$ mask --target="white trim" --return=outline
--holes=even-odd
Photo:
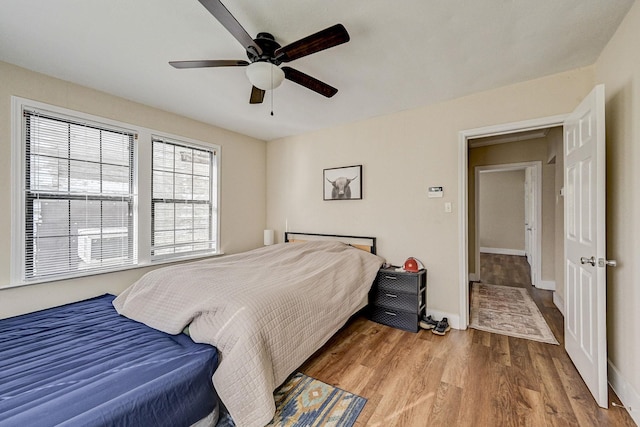
[[[433,310],[427,308],[427,315],[431,315],[435,320],[440,320],[446,317],[450,326],[454,329],[461,329],[460,324],[460,319],[458,315],[451,313],[444,312]]]
[[[468,135],[462,130],[459,134],[458,165],[458,203],[459,207],[458,212],[459,243],[458,247],[459,267],[459,311],[460,329],[466,330],[469,324],[469,283],[468,279],[470,275],[468,265],[468,197],[467,193],[468,181]],[[477,276],[473,273],[475,278]]]
[[[480,247],[479,253],[483,253],[498,254],[506,255],[525,256],[526,254],[524,250],[511,249],[507,248],[498,248],[484,247]]]
[[[23,155],[24,151],[23,143],[22,106],[22,99],[12,96],[11,101],[11,182],[10,186],[11,190],[11,246],[10,273],[9,279],[11,284],[17,283],[21,283],[24,275],[24,265],[23,258],[14,254],[24,254],[25,249],[24,228],[15,224],[23,224],[24,212],[24,204],[22,200],[23,191],[25,186],[24,165]]]
[[[469,273],[469,281],[472,282],[478,282],[479,280],[475,273]]]
[[[468,161],[468,139],[550,127],[562,125],[567,114],[535,119],[465,130],[459,131],[458,156],[458,206],[459,232],[459,246],[458,250],[459,258],[459,311],[460,329],[466,329],[469,323],[468,260]]]
[[[611,387],[619,398],[622,403],[627,409],[628,413],[637,425],[640,425],[640,395],[628,381],[624,377],[620,371],[619,371],[609,358],[608,361],[608,382]]]
[[[515,136],[511,134],[498,135],[497,137],[489,138],[483,140],[479,142],[474,140],[471,144],[471,148],[475,148],[493,145],[522,141],[526,141],[526,140],[543,138],[547,136],[549,132],[549,128],[543,128],[541,129],[532,131],[528,133]]]
[[[551,280],[540,280],[537,285],[534,286],[539,289],[555,291],[556,287],[556,282]]]
[[[559,292],[554,291],[553,296],[553,302],[563,316],[564,318],[565,314],[565,304],[563,298],[557,293]]]

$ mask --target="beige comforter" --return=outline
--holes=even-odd
[[[235,255],[162,268],[148,273],[121,294],[113,303],[118,313],[170,334],[178,334],[188,325],[192,340],[217,346],[222,360],[212,379],[216,389],[238,427],[262,427],[272,419],[275,409],[272,393],[284,380],[335,333],[362,305],[383,259],[339,242],[315,241],[316,242],[280,244]]]

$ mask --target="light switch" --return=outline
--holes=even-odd
[[[447,213],[451,213],[452,211],[452,203],[450,202],[445,202],[445,212]]]

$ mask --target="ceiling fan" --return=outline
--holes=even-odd
[[[285,78],[329,98],[337,93],[337,89],[296,69],[287,66],[279,67],[283,63],[287,63],[300,58],[347,42],[351,39],[343,24],[337,24],[282,47],[270,33],[260,32],[254,40],[219,0],[197,0],[244,46],[249,61],[241,60],[207,60],[173,61],[168,63],[177,69],[212,67],[223,67],[236,66],[247,67],[247,75],[253,86],[250,97],[250,104],[258,104],[263,102],[265,91],[277,88]]]

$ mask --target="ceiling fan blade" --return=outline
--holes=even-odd
[[[290,67],[281,67],[285,74],[285,78],[329,98],[335,95],[339,90],[327,84],[308,75]]]
[[[250,104],[259,104],[263,102],[265,91],[254,86],[252,88],[250,99]]]
[[[241,66],[245,66],[249,65],[249,62],[242,60],[191,60],[187,61],[170,61],[169,64],[175,68],[180,69],[214,67]]]
[[[253,39],[239,23],[223,4],[218,0],[198,0],[243,46],[248,51],[252,51],[259,57],[262,53],[262,49],[255,43]]]
[[[275,51],[275,55],[277,59],[283,62],[289,62],[302,57],[333,47],[347,42],[351,39],[345,27],[341,24],[337,24],[280,48]]]

